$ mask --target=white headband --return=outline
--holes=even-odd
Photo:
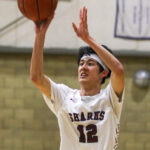
[[[89,54],[91,55],[88,54],[84,54],[81,59],[81,60],[86,59],[88,58],[89,60],[89,58],[94,60],[98,62],[103,68],[103,69],[108,70],[107,66],[103,63],[101,59],[95,54]]]

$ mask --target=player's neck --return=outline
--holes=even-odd
[[[100,93],[101,87],[100,86],[92,88],[90,87],[84,87],[82,86],[80,90],[80,95],[83,96],[93,96]]]

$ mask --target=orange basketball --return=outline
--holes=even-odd
[[[28,18],[34,21],[41,21],[45,20],[54,13],[55,10],[57,5],[58,0],[17,0],[18,4],[18,6],[23,15]]]

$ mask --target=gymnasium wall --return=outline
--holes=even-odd
[[[0,150],[59,150],[59,131],[56,118],[54,116],[46,105],[41,94],[30,81],[29,72],[31,54],[14,54],[0,53]],[[150,72],[150,61],[149,57],[136,57],[127,57],[119,57],[119,59],[123,64],[125,68],[126,86],[126,91],[124,105],[121,119],[121,123],[119,141],[119,145],[118,150],[150,150],[150,122],[149,118],[150,110],[150,89],[140,89],[136,87],[133,83],[133,76],[136,70],[141,69],[146,69]],[[49,76],[56,82],[60,83],[64,83],[74,88],[79,88],[79,85],[77,81],[77,74],[76,55],[50,55],[46,54],[44,58],[44,70],[45,74]]]
[[[88,9],[88,25],[90,34],[101,44],[107,45],[115,50],[133,50],[138,51],[149,50],[150,46],[148,40],[144,41],[140,40],[129,40],[114,38],[115,21],[116,11],[116,4],[117,0],[72,0],[68,1],[59,1],[55,16],[51,26],[48,31],[45,45],[46,47],[69,48],[76,48],[80,46],[85,44],[81,40],[77,38],[72,28],[72,22],[78,23],[79,19],[78,15],[79,13],[79,9],[85,5]],[[18,47],[32,47],[34,42],[34,26],[32,22],[24,18],[22,20],[8,28],[0,32],[0,45]],[[22,15],[17,8],[17,0],[0,0],[0,29],[4,27]],[[149,28],[145,34],[147,35],[149,32]],[[149,4],[147,1],[147,7]],[[142,1],[143,2],[146,0]]]
[[[56,118],[51,112],[46,105],[41,94],[30,81],[29,72],[31,53],[20,53],[18,48],[33,47],[34,39],[34,27],[33,23],[25,18],[1,32],[1,29],[16,19],[21,16],[17,6],[16,0],[0,0],[0,80],[0,150],[59,150],[59,131]],[[114,31],[116,7],[116,0],[71,0],[69,1],[59,1],[55,16],[51,26],[48,30],[45,45],[45,47],[49,48],[73,50],[85,44],[81,40],[76,37],[71,25],[72,21],[78,22],[78,14],[79,10],[82,6],[86,5],[88,9],[88,20],[89,30],[92,36],[101,44],[107,44],[111,49],[120,51],[126,55],[120,55],[119,58],[125,67],[126,85],[126,91],[124,105],[121,120],[121,124],[118,150],[150,150],[150,120],[150,103],[149,99],[150,95],[150,89],[138,89],[133,83],[133,77],[135,72],[139,69],[147,69],[150,73],[150,62],[149,53],[147,57],[141,53],[137,52],[149,51],[150,47],[149,40],[144,41],[134,40],[126,40],[114,38]],[[56,50],[56,54],[46,54],[44,64],[44,72],[54,80],[59,83],[64,83],[74,88],[79,88],[79,85],[77,81],[77,71],[76,58],[74,54],[67,55],[63,54],[59,55]],[[16,47],[18,52],[19,53],[13,53]],[[6,46],[6,49],[1,50],[2,46]],[[8,53],[5,51],[10,51],[13,49],[12,53]],[[8,46],[14,47],[10,50]]]

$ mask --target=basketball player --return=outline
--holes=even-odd
[[[78,37],[82,39],[88,46],[86,47],[82,47],[79,52],[78,67],[78,79],[80,86],[80,90],[70,88],[66,85],[62,84],[57,84],[48,77],[43,74],[43,50],[46,32],[49,25],[52,20],[53,16],[52,16],[46,21],[42,23],[36,23],[36,36],[32,55],[30,75],[33,82],[36,86],[43,94],[46,102],[51,111],[57,116],[60,132],[61,141],[60,146],[60,150],[115,150],[117,146],[118,142],[119,127],[120,117],[123,102],[124,84],[124,71],[123,67],[119,61],[108,51],[106,47],[98,44],[90,35],[88,31],[87,20],[87,10],[84,6],[80,11],[80,22],[78,28],[75,23],[72,24],[74,30]],[[108,84],[105,89],[101,89],[101,86],[104,81],[110,74],[110,80]]]

